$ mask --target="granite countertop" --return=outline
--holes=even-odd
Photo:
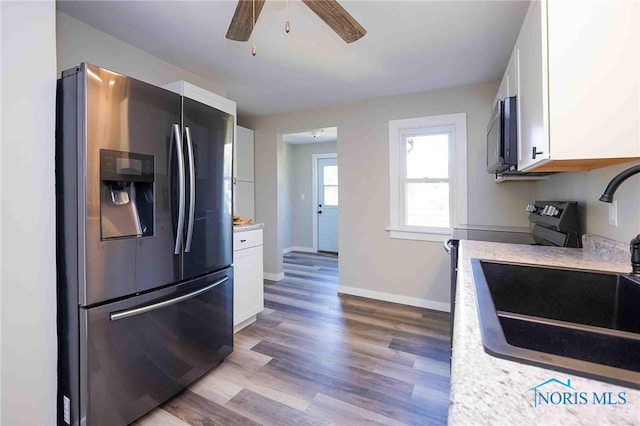
[[[262,223],[251,223],[253,224],[241,225],[234,225],[234,233],[237,232],[241,232],[255,230],[264,228],[264,224]]]
[[[475,258],[584,269],[629,273],[630,263],[604,259],[587,250],[473,241],[460,241],[457,295],[455,316],[449,416],[449,425],[542,424],[565,425],[640,424],[640,391],[579,376],[497,358],[486,353],[483,347],[477,311],[475,290],[470,259]],[[577,405],[559,405],[545,404],[535,407],[532,388],[553,378],[565,382],[571,379],[571,387],[580,392],[588,392],[590,403]],[[592,392],[612,392],[614,402],[619,392],[625,392],[626,401],[624,405],[610,405],[592,404]],[[567,390],[551,388],[550,392]]]

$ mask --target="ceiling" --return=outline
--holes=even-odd
[[[368,32],[363,38],[348,45],[299,0],[289,0],[291,33],[285,34],[286,2],[278,0],[268,0],[259,17],[251,40],[247,43],[226,40],[225,35],[236,6],[236,1],[109,1],[57,1],[57,8],[64,13],[197,75],[217,82],[227,89],[227,97],[237,102],[239,114],[254,116],[293,111],[384,96],[499,80],[505,68],[528,6],[528,1],[368,1],[340,0],[343,6]],[[257,56],[251,56],[251,42],[257,46]]]
[[[331,142],[337,142],[337,127],[328,127],[326,128],[322,128],[314,129],[304,132],[297,133],[283,134],[283,141],[287,143],[294,144],[320,143]]]

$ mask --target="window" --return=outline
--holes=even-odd
[[[450,236],[452,228],[458,224],[466,222],[466,114],[461,113],[400,120],[389,121],[390,187],[390,225],[388,229],[392,238],[444,241]]]
[[[326,206],[338,206],[338,165],[329,165],[323,167],[323,189],[324,195],[323,199]]]

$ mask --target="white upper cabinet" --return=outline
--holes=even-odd
[[[505,72],[506,86],[506,97],[510,97],[517,96],[518,92],[517,69],[515,62],[515,47],[510,59]]]
[[[531,3],[516,44],[510,63],[503,80],[507,80],[505,92],[518,95],[518,169],[522,171],[582,171],[629,161],[640,158],[640,1],[586,1],[576,2],[544,0]],[[517,83],[513,89],[509,83],[513,78]]]
[[[169,83],[161,87],[210,106],[234,116],[234,123],[235,125],[236,112],[237,110],[235,102],[207,90],[194,85],[182,80],[170,83]]]
[[[234,147],[234,162],[233,166],[234,174],[234,213],[244,218],[255,218],[255,195],[254,172],[254,131],[237,125],[236,130],[236,137]]]
[[[515,49],[515,57],[518,93],[517,104],[518,128],[518,169],[522,170],[549,158],[549,140],[547,107],[548,103],[547,94],[547,87],[546,56],[543,47],[546,43],[546,19],[542,19],[541,9],[545,5],[536,1],[532,2],[524,22]]]
[[[549,84],[550,126],[553,138],[552,157],[560,159],[619,158],[640,156],[640,32],[639,28],[640,2],[636,1],[602,1],[578,2],[550,1],[548,9],[549,42],[548,46],[549,68]],[[562,141],[556,147],[555,140]]]
[[[238,181],[253,182],[254,180],[254,131],[237,125],[237,133],[234,157],[234,176]]]
[[[515,60],[515,48],[514,48],[506,69],[498,89],[498,91],[493,104],[494,108],[498,100],[502,100],[508,97],[515,96],[517,93],[517,78],[515,66],[514,64]]]

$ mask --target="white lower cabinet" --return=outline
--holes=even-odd
[[[263,272],[263,260],[262,229],[247,231],[234,232],[234,252],[233,256],[234,272],[234,333],[256,320],[256,315],[264,309]]]

